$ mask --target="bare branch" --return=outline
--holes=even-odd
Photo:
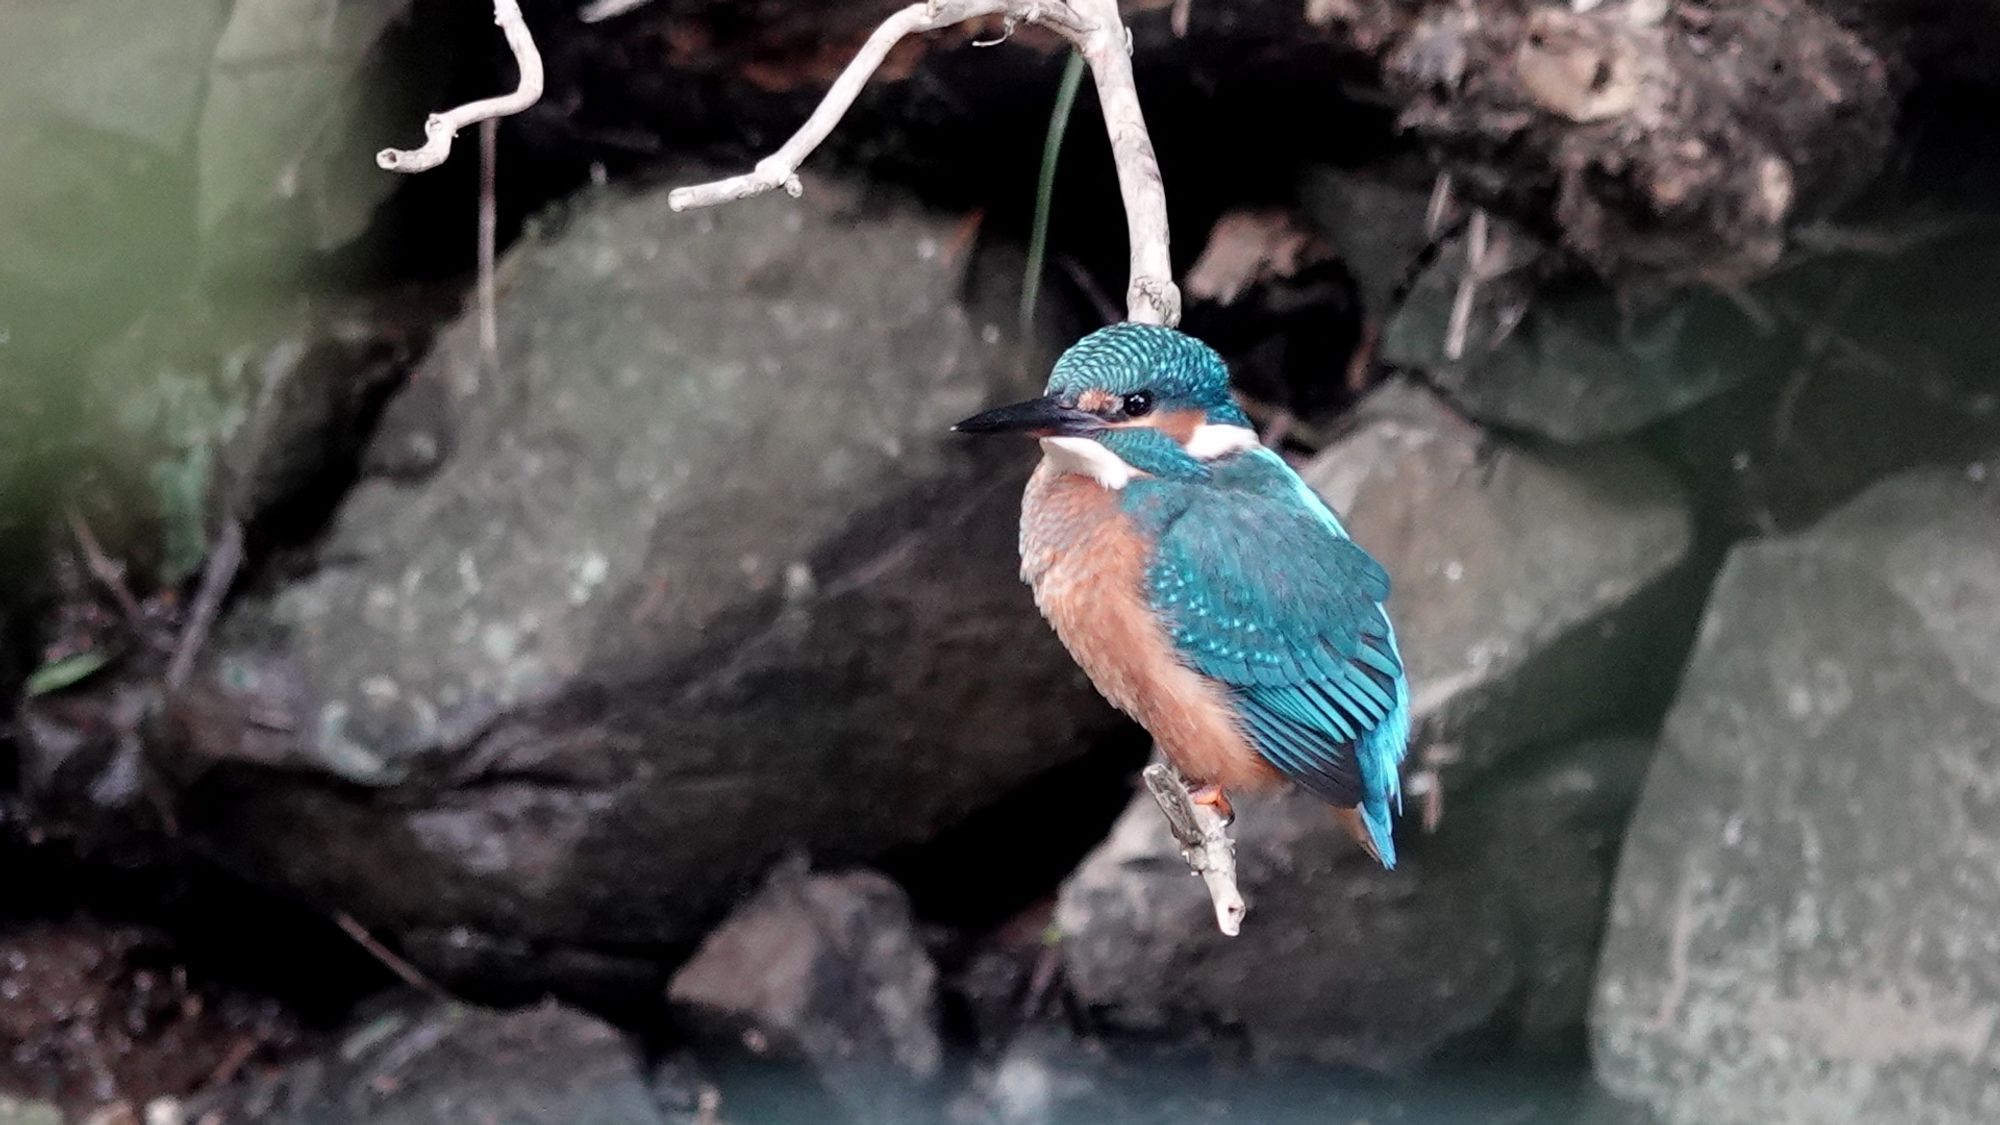
[[[1134,322],[1174,326],[1180,319],[1182,298],[1174,282],[1169,251],[1169,230],[1163,181],[1142,112],[1130,60],[1130,37],[1120,17],[1117,0],[1075,0],[1075,5],[1093,24],[1085,35],[1065,34],[1083,55],[1093,75],[1112,150],[1127,220],[1131,263],[1127,297],[1129,318]]]
[[[1167,821],[1191,870],[1203,878],[1214,908],[1219,930],[1228,937],[1238,935],[1247,907],[1237,885],[1234,845],[1227,832],[1228,822],[1212,805],[1194,802],[1184,779],[1169,764],[1153,763],[1143,771],[1143,779]]]
[[[927,0],[898,11],[874,31],[799,131],[749,173],[710,183],[675,189],[668,200],[676,211],[731,202],[782,188],[795,196],[803,190],[796,172],[803,161],[827,138],[891,50],[903,38],[977,18],[1001,14],[1011,23],[1037,23],[1050,27],[1077,48],[1091,70],[1106,123],[1128,223],[1131,267],[1127,296],[1129,319],[1143,323],[1174,325],[1180,319],[1181,297],[1172,277],[1164,186],[1139,103],[1129,56],[1130,42],[1115,0]]]
[[[544,86],[543,64],[538,49],[522,17],[517,0],[494,0],[495,22],[501,28],[519,69],[519,82],[514,92],[465,104],[430,116],[425,123],[426,143],[417,150],[384,149],[377,154],[377,165],[384,170],[411,173],[426,171],[445,161],[459,130],[476,123],[520,113],[540,99]]]
[[[73,507],[66,511],[66,517],[89,574],[114,598],[132,630],[143,639],[151,639],[143,608],[125,580],[124,567],[110,559],[87,523]]]
[[[244,538],[242,525],[232,517],[224,522],[200,578],[195,597],[184,620],[165,674],[164,683],[170,689],[178,689],[186,682],[218,616],[224,599],[235,580],[243,560]]]
[[[799,166],[827,137],[894,46],[909,35],[937,30],[963,21],[1006,12],[1010,6],[1005,0],[931,0],[901,9],[881,24],[868,38],[799,131],[771,155],[758,162],[752,172],[714,182],[674,189],[669,196],[669,206],[677,211],[726,203],[755,196],[781,187],[795,197],[803,191],[796,174]]]

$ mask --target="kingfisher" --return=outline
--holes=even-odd
[[[969,434],[1016,433],[1039,438],[1043,456],[1025,491],[1020,531],[1021,573],[1044,617],[1102,695],[1145,728],[1190,785],[1192,799],[1233,817],[1228,795],[1296,784],[1333,806],[1344,828],[1385,868],[1396,863],[1391,811],[1400,811],[1400,768],[1409,734],[1409,689],[1386,604],[1390,586],[1384,568],[1351,538],[1336,515],[1275,452],[1263,446],[1231,392],[1228,367],[1211,347],[1174,329],[1126,322],[1097,330],[1059,356],[1042,397],[982,412],[952,427]]]

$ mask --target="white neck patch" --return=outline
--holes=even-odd
[[[1261,443],[1256,433],[1248,427],[1224,424],[1204,423],[1196,428],[1185,445],[1186,453],[1199,460],[1214,460],[1227,455],[1259,448]]]
[[[1045,437],[1040,440],[1046,458],[1058,471],[1090,477],[1106,489],[1119,490],[1140,474],[1134,467],[1100,442],[1089,438],[1073,437]]]

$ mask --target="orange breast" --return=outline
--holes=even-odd
[[[1113,704],[1143,725],[1188,779],[1238,790],[1268,787],[1281,777],[1252,747],[1227,704],[1221,687],[1184,665],[1145,599],[1148,547],[1119,507],[1116,494],[1087,478],[1059,472],[1045,461],[1031,478],[1024,501],[1021,535],[1022,571],[1044,616],[1101,693]]]

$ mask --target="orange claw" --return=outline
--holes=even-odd
[[[1234,817],[1233,808],[1221,787],[1213,784],[1205,784],[1190,789],[1189,797],[1195,803],[1212,807],[1223,819],[1225,823],[1233,823]]]

